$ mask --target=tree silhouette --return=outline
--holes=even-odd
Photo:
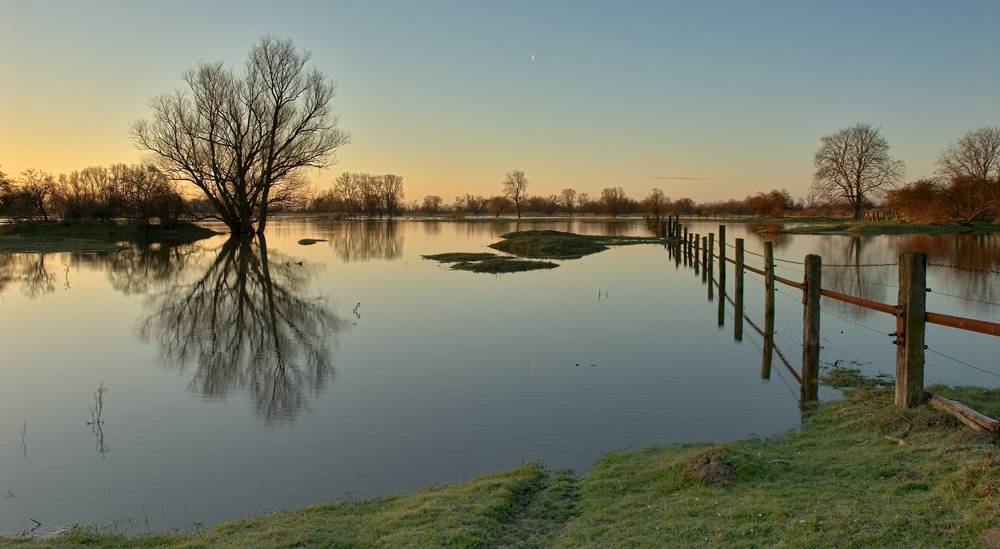
[[[263,233],[269,209],[293,200],[306,186],[298,174],[305,168],[329,166],[336,148],[348,142],[348,135],[337,128],[337,119],[332,112],[330,103],[335,88],[319,70],[305,70],[310,54],[297,51],[292,41],[265,37],[248,54],[245,73],[238,75],[222,63],[205,63],[183,75],[191,93],[164,94],[152,101],[153,117],[133,124],[132,134],[137,146],[153,153],[163,171],[176,179],[187,181],[199,188],[214,207],[217,216],[234,234]]]
[[[184,371],[193,366],[190,388],[207,397],[224,397],[236,390],[248,390],[257,414],[268,422],[292,420],[308,405],[307,393],[318,394],[334,371],[328,347],[331,335],[342,331],[349,325],[321,298],[309,298],[301,294],[316,269],[280,254],[269,254],[263,235],[231,237],[207,266],[205,274],[190,284],[174,284],[150,299],[150,314],[140,322],[140,338],[158,342],[163,363]]]

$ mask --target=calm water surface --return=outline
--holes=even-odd
[[[118,254],[0,255],[0,533],[53,531],[71,522],[87,522],[124,531],[194,529],[241,516],[344,497],[412,491],[432,483],[456,482],[539,458],[551,468],[573,467],[581,474],[605,451],[688,441],[725,441],[755,433],[766,436],[800,425],[797,382],[777,359],[769,380],[761,379],[761,337],[748,327],[742,342],[733,341],[733,310],[727,304],[719,327],[718,291],[710,303],[702,279],[660,245],[618,247],[544,271],[497,276],[453,271],[420,255],[459,251],[484,251],[506,231],[543,227],[592,234],[647,235],[642,222],[329,222],[287,219],[270,223],[266,242],[215,238],[184,247],[135,247]],[[830,267],[824,270],[824,287],[889,303],[896,299],[896,259],[902,251],[926,251],[931,263],[962,267],[929,267],[928,310],[990,320],[1000,318],[1000,244],[996,237],[904,236],[861,239],[763,234],[758,226],[731,224],[727,239],[745,238],[748,251],[760,253],[764,240],[774,240],[779,275],[799,281],[803,255],[817,252]],[[824,300],[822,362],[855,365],[870,374],[894,371],[893,318]],[[927,383],[998,385],[997,338],[932,325],[928,332]],[[775,342],[796,369],[801,351],[801,295],[779,285]],[[762,327],[762,280],[747,275],[746,315]],[[718,232],[718,222],[695,222],[694,232]],[[310,247],[297,243],[302,238],[324,239]],[[749,254],[748,264],[760,266],[760,257]],[[823,386],[821,399],[836,396]]]

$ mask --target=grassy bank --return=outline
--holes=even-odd
[[[588,474],[577,478],[566,472],[551,472],[540,463],[526,463],[516,468],[449,486],[436,486],[411,494],[331,503],[223,524],[194,534],[158,536],[122,537],[81,527],[46,540],[10,539],[0,541],[0,547],[487,547],[980,547],[977,537],[988,538],[1000,519],[1000,465],[991,436],[985,440],[970,438],[954,420],[926,406],[906,411],[892,407],[892,388],[865,381],[864,386],[845,390],[845,399],[825,403],[805,417],[803,430],[768,439],[752,438],[725,444],[655,447],[636,452],[612,452],[599,459]],[[1000,415],[1000,390],[934,387],[932,391],[967,402],[990,415]],[[695,457],[717,457],[732,469],[729,484],[707,484],[691,474]]]
[[[215,235],[214,231],[189,223],[183,223],[174,227],[166,228],[154,225],[124,225],[111,222],[55,222],[33,221],[2,226],[4,234],[0,234],[0,253],[57,252],[112,252],[121,249],[116,243],[142,241],[183,243],[192,242]]]
[[[809,225],[785,228],[781,232],[797,234],[836,235],[869,236],[911,234],[991,234],[1000,231],[1000,225],[986,222],[975,222],[967,224],[961,224],[911,223],[903,221],[847,221],[831,222],[831,220],[812,220]]]

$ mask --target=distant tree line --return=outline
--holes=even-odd
[[[310,200],[306,211],[317,213],[338,213],[348,217],[363,215],[371,218],[397,215],[403,211],[402,199],[405,195],[403,189],[403,177],[396,175],[373,175],[365,173],[352,173],[344,172],[335,180],[333,188],[320,193]]]
[[[966,223],[977,220],[1000,220],[1000,127],[981,127],[966,133],[939,154],[938,162],[938,173],[933,177],[923,178],[888,192],[883,206],[910,220],[924,222],[951,222]]]
[[[888,155],[889,145],[877,127],[860,123],[823,137],[813,159],[816,170],[809,198],[795,200],[786,189],[775,189],[736,199],[697,203],[690,198],[672,199],[655,187],[642,200],[627,196],[621,186],[605,187],[597,197],[568,187],[557,194],[530,195],[529,181],[522,170],[507,172],[496,195],[470,194],[456,196],[450,205],[437,195],[426,195],[422,201],[405,202],[402,176],[343,172],[334,182],[333,188],[315,193],[301,180],[287,178],[269,194],[269,212],[286,211],[336,214],[345,217],[392,217],[403,214],[448,215],[454,217],[489,215],[600,215],[614,217],[636,215],[660,217],[671,215],[711,217],[746,216],[769,218],[789,215],[850,216],[861,219],[873,208],[911,221],[964,223],[1000,219],[1000,128],[994,126],[968,131],[939,154],[937,174],[902,184],[904,164]],[[90,167],[57,177],[31,168],[12,178],[0,172],[0,216],[18,219],[120,219],[148,223],[153,219],[172,224],[184,216],[217,217],[217,209],[207,196],[185,197],[178,191],[178,182],[153,165],[121,165]]]
[[[189,212],[189,205],[178,192],[175,183],[151,165],[135,165],[118,164],[108,167],[90,167],[57,176],[34,169],[24,170],[18,177],[8,177],[0,171],[0,215],[14,219],[29,220],[36,219],[101,220],[122,219],[130,222],[149,223],[153,221],[166,225],[176,224],[181,217]]]

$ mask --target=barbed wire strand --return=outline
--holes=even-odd
[[[983,269],[968,267],[962,267],[953,265],[934,263],[929,262],[925,265],[930,266],[946,268],[963,271],[972,272],[976,272],[992,274],[1000,274],[1000,270],[987,269]]]
[[[972,267],[960,267],[962,266],[928,262],[927,266],[946,268],[969,272],[974,272],[992,274],[1000,274],[1000,270],[976,268]],[[899,263],[873,263],[859,264],[856,263],[852,264],[823,264],[823,268],[878,267],[897,267]],[[774,261],[799,265],[804,265],[804,262],[775,257]],[[763,254],[744,248],[744,253],[764,258]],[[726,246],[735,250],[735,245],[727,242]]]
[[[1000,303],[997,303],[969,298],[964,297],[946,293],[935,290],[931,290],[931,293],[939,295],[946,296],[963,300],[1000,307]]]
[[[1000,374],[990,371],[978,367],[963,361],[939,352],[931,348],[927,347],[926,351],[927,350],[942,357],[946,358],[958,363],[966,366],[975,370],[1000,378]]]

